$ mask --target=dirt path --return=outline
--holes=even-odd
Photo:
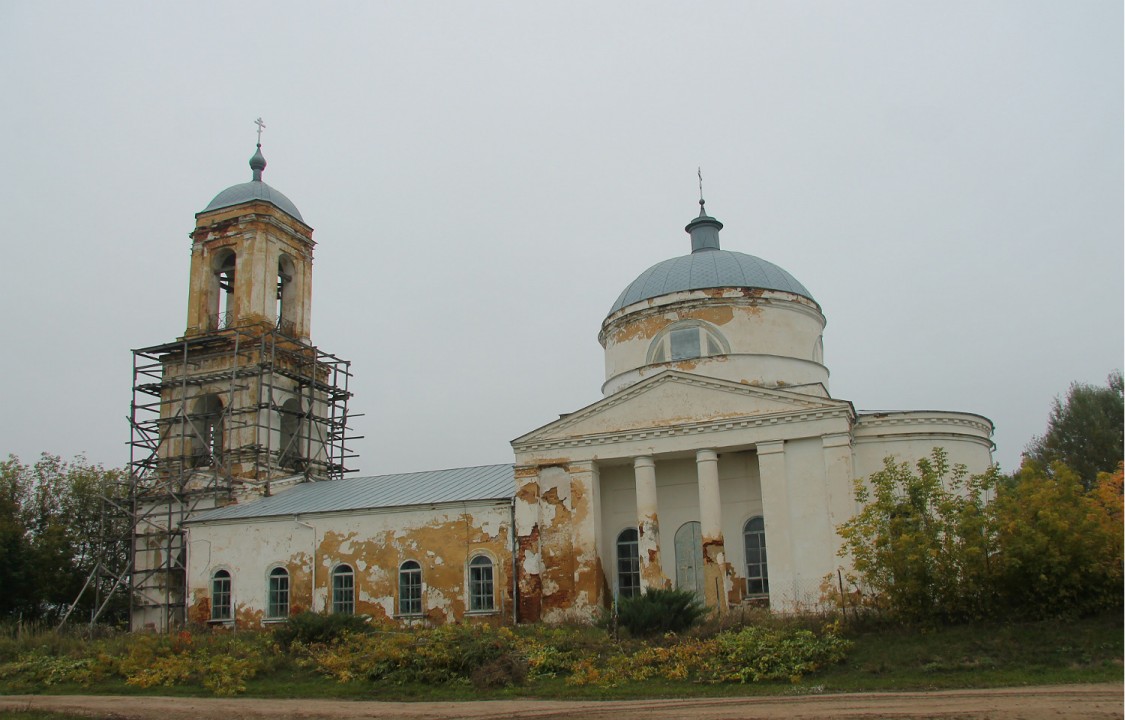
[[[105,696],[0,696],[0,710],[31,708],[130,720],[288,720],[435,720],[439,719],[500,720],[523,718],[566,720],[678,720],[685,717],[695,720],[850,718],[988,718],[993,720],[1079,718],[1086,720],[1123,718],[1123,686],[1117,683],[975,690],[849,694],[793,697],[715,698],[682,700],[612,701],[558,701],[512,700],[461,703],[439,702],[363,702],[320,700],[223,699]]]

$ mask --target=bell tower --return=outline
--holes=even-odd
[[[312,228],[305,224],[294,203],[261,180],[266,163],[259,143],[250,163],[254,179],[222,191],[196,218],[196,229],[190,234],[193,241],[186,336],[191,337],[234,327],[259,326],[263,328],[276,327],[285,336],[308,342],[310,338],[311,300],[311,279],[313,252]]]
[[[192,512],[279,492],[298,483],[336,480],[346,473],[347,448],[350,363],[311,345],[311,302],[314,233],[290,199],[262,181],[266,163],[260,140],[263,124],[259,118],[259,141],[250,162],[252,180],[224,189],[196,216],[192,239],[186,329],[178,340],[134,351],[130,488],[133,507],[133,563],[130,573],[133,629],[169,630],[194,619],[185,617],[184,579],[188,552],[183,523]]]

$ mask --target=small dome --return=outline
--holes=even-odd
[[[303,217],[291,200],[282,193],[260,180],[251,181],[235,185],[220,192],[207,206],[202,212],[208,212],[214,210],[233,206],[252,201],[267,201],[303,223]]]
[[[202,212],[206,212],[254,201],[264,201],[270,203],[303,223],[303,218],[292,201],[279,191],[271,187],[262,180],[262,174],[267,164],[261,149],[260,142],[249,162],[252,172],[252,181],[232,186],[219,193]]]
[[[743,253],[718,249],[709,249],[702,252],[696,252],[662,261],[644,271],[620,294],[609,313],[611,315],[631,304],[671,293],[709,288],[734,287],[756,288],[789,292],[815,301],[809,291],[787,271],[765,260]]]

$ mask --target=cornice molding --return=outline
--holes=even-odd
[[[767,427],[788,426],[825,419],[836,419],[851,420],[851,414],[848,407],[821,407],[814,410],[739,417],[680,424],[662,427],[658,426],[614,432],[537,441],[531,440],[523,443],[513,442],[513,448],[517,453],[582,447],[601,446],[644,440],[651,440],[699,435],[707,435],[729,431]]]
[[[963,428],[971,428],[984,437],[991,437],[993,429],[990,423],[983,422],[970,416],[956,417],[942,414],[926,415],[913,413],[908,415],[888,414],[884,416],[859,415],[856,420],[855,433],[856,437],[863,435],[865,430],[907,428],[927,425]]]

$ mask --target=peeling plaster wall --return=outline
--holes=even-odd
[[[258,627],[272,618],[266,618],[269,570],[284,566],[290,573],[290,615],[305,610],[323,611],[331,606],[330,572],[340,563],[349,563],[355,574],[355,613],[379,620],[398,620],[398,567],[406,560],[416,560],[422,567],[423,620],[437,624],[479,617],[494,622],[508,622],[512,614],[510,505],[505,501],[458,504],[446,506],[302,516],[298,519],[315,529],[301,525],[292,517],[263,519],[233,523],[189,523],[188,620],[202,624],[210,619],[210,579],[217,569],[227,569],[232,575],[232,599],[237,627]],[[468,613],[467,566],[469,559],[480,552],[492,558],[495,605],[492,612]]]
[[[593,463],[577,463],[565,464],[553,463],[540,466],[517,466],[516,515],[520,598],[519,619],[524,622],[541,620],[555,623],[573,620],[590,621],[604,602],[606,584],[599,554],[600,474]]]
[[[828,386],[828,370],[823,364],[822,334],[826,321],[814,302],[785,292],[751,289],[721,288],[669,294],[628,307],[606,320],[599,338],[605,349],[606,380],[602,393],[610,395],[662,370],[677,369],[729,380],[770,387],[803,385],[817,383]],[[647,360],[652,341],[672,323],[691,319],[705,323],[722,335],[730,345],[730,352],[715,356],[651,364]]]

